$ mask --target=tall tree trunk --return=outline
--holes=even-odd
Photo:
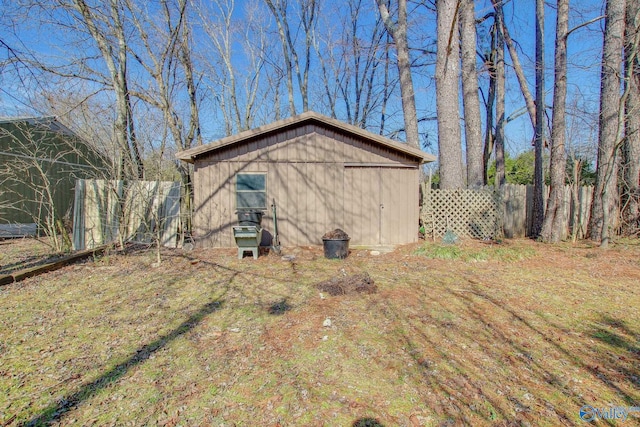
[[[285,71],[286,73],[286,82],[288,94],[288,100],[290,115],[295,117],[296,111],[294,96],[293,72],[292,53],[290,51],[290,45],[288,41],[290,38],[290,34],[286,19],[286,2],[284,8],[281,1],[265,0],[265,2],[269,8],[276,22],[282,50]]]
[[[317,5],[316,0],[307,0],[301,3],[302,10],[301,15],[302,26],[305,34],[305,52],[304,65],[301,74],[297,61],[296,64],[296,68],[303,104],[303,111],[305,112],[309,110],[309,95],[308,91],[309,83],[309,74],[311,62],[311,51],[313,47],[313,38],[316,21],[317,11]]]
[[[618,167],[618,151],[622,132],[620,96],[620,83],[623,44],[625,4],[624,0],[607,0],[606,7],[605,31],[603,42],[603,54],[602,63],[598,147],[596,176],[589,228],[589,233],[592,240],[600,242],[603,249],[608,246],[612,229],[615,225],[617,195]]]
[[[143,168],[135,136],[130,138],[129,132],[132,119],[130,115],[131,107],[128,98],[127,77],[127,46],[121,14],[121,9],[117,0],[110,0],[109,14],[104,15],[106,21],[110,17],[113,21],[105,22],[108,30],[104,31],[98,25],[96,14],[85,0],[73,0],[73,6],[80,14],[82,22],[95,42],[109,71],[116,102],[116,116],[114,124],[114,132],[119,150],[119,164],[117,174],[118,178],[122,179],[129,176],[139,176],[143,174]]]
[[[557,7],[554,87],[551,141],[550,172],[550,194],[548,199],[542,231],[542,241],[556,243],[562,238],[563,217],[562,213],[564,194],[566,160],[565,149],[565,137],[566,125],[565,119],[567,84],[567,46],[569,11],[569,0],[557,0]]]
[[[385,128],[387,112],[387,107],[390,95],[390,65],[389,67],[390,59],[389,45],[390,43],[390,37],[387,32],[385,47],[384,50],[384,67],[383,90],[381,105],[380,122],[379,134],[384,136],[385,132]]]
[[[199,104],[197,96],[197,85],[194,77],[192,56],[190,47],[191,35],[191,28],[187,25],[183,31],[179,51],[179,58],[184,70],[189,102],[190,116],[189,130],[185,138],[184,145],[184,149],[188,149],[192,147],[194,140],[198,146],[203,144],[202,138],[199,113]]]
[[[458,0],[437,0],[437,48],[436,71],[436,102],[437,114],[440,176],[440,188],[445,189],[463,188],[465,184],[465,174],[462,165],[461,132],[460,126],[459,97],[460,62],[459,57],[459,40],[456,22]]]
[[[624,183],[623,188],[623,232],[627,235],[637,235],[640,229],[640,119],[640,62],[638,49],[640,44],[640,0],[626,0],[625,31],[625,46],[624,50],[625,58],[625,140],[623,146],[623,177]]]
[[[486,186],[488,183],[488,169],[491,156],[494,146],[494,131],[493,127],[494,119],[494,108],[496,96],[496,48],[498,27],[495,21],[491,33],[491,49],[489,55],[484,57],[486,66],[488,70],[489,78],[489,86],[485,109],[486,111],[486,122],[485,137],[483,155],[483,178]]]
[[[536,0],[536,68],[535,73],[536,77],[535,146],[534,185],[533,203],[532,226],[531,237],[536,238],[540,235],[542,227],[544,213],[543,186],[543,164],[542,160],[544,139],[545,135],[544,117],[545,107],[545,85],[544,74],[545,70],[544,61],[544,0]]]
[[[398,0],[398,19],[396,23],[392,20],[385,0],[377,0],[378,7],[386,29],[391,35],[396,46],[397,56],[397,63],[399,75],[406,138],[407,144],[419,149],[419,138],[416,105],[411,70],[411,66],[407,36],[407,4],[406,0]]]
[[[505,68],[504,35],[503,31],[504,25],[504,17],[502,11],[502,6],[496,7],[496,46],[495,50],[496,64],[495,86],[496,106],[495,152],[496,170],[495,185],[498,189],[506,184],[505,162],[505,103],[506,87]]]
[[[461,0],[460,13],[460,34],[463,100],[465,131],[467,167],[467,187],[472,188],[477,188],[482,186],[484,182],[483,175],[483,152],[478,79],[476,63],[476,52],[477,48],[474,6],[474,0]]]
[[[519,60],[519,56],[516,49],[515,44],[511,37],[504,20],[502,20],[501,24],[503,36],[509,52],[514,70],[521,89],[533,128],[535,129],[536,125],[536,111],[534,99],[530,92],[523,68]],[[501,9],[502,2],[499,0],[491,0],[495,10]]]

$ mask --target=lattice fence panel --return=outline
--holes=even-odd
[[[460,237],[468,237],[481,239],[498,237],[501,233],[501,208],[500,195],[491,190],[459,190],[425,190],[421,217],[426,234],[435,238],[442,237],[448,229]]]

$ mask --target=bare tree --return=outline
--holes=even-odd
[[[385,37],[389,37],[379,16],[372,23],[370,12],[366,7],[366,0],[349,0],[345,6],[347,10],[338,26],[340,34],[333,34],[330,30],[319,31],[315,38],[316,42],[316,51],[322,72],[323,98],[328,106],[331,116],[337,118],[337,108],[341,103],[345,112],[347,122],[366,129],[373,121],[373,113],[381,109],[386,91],[391,88],[380,83],[382,74],[388,65],[385,56]],[[319,27],[331,27],[328,23]]]
[[[536,80],[536,98],[535,121],[535,136],[534,185],[532,223],[531,237],[537,238],[541,233],[544,216],[543,183],[543,150],[545,134],[544,117],[545,80],[544,45],[544,0],[536,0],[536,14],[535,18],[536,26],[536,66],[535,70]]]
[[[135,60],[149,75],[153,84],[147,80],[144,85],[137,85],[130,90],[131,95],[142,100],[148,105],[157,109],[163,117],[163,124],[167,127],[175,149],[182,150],[190,148],[199,132],[199,111],[192,74],[192,63],[190,58],[189,43],[190,34],[187,28],[187,0],[160,0],[160,14],[152,13],[149,9],[130,0],[124,1],[141,47],[140,52],[130,43],[128,48]],[[183,98],[188,100],[190,114],[186,118],[186,123],[182,112],[183,105],[179,97],[182,91],[186,92]]]
[[[602,61],[599,128],[596,179],[594,190],[589,227],[589,233],[592,240],[600,242],[603,248],[607,248],[616,220],[616,216],[618,196],[617,192],[619,157],[619,147],[622,136],[623,122],[622,114],[624,110],[620,104],[621,73],[624,32],[625,0],[607,0],[605,15],[605,29],[603,41],[603,56]]]
[[[168,153],[189,148],[196,142],[201,143],[197,86],[193,72],[191,41],[187,9],[189,2],[185,0],[160,0],[157,11],[150,9],[148,5],[130,0],[123,0],[138,42],[128,46],[128,50],[142,70],[146,71],[150,79],[146,79],[144,85],[135,85],[130,92],[135,98],[142,100],[147,107],[158,112],[162,119],[153,133],[153,143],[148,144],[154,153],[154,158],[162,163]],[[184,193],[183,207],[188,213],[192,200],[192,169],[186,163],[179,163],[177,167],[183,186]],[[190,217],[186,215],[182,230],[190,230]],[[146,174],[147,179],[162,179],[159,175],[153,176]],[[158,171],[163,169],[161,165],[155,168]],[[149,114],[145,122],[151,122]]]
[[[543,241],[555,243],[562,239],[563,229],[563,218],[562,211],[564,196],[566,158],[565,149],[566,119],[567,71],[567,47],[569,12],[569,0],[557,0],[555,55],[554,93],[551,137],[550,174],[550,193],[547,204],[541,235]]]
[[[264,0],[276,22],[283,53],[284,67],[287,77],[287,83],[289,107],[291,116],[296,114],[294,87],[294,69],[302,103],[303,111],[309,111],[309,77],[314,29],[316,22],[318,5],[315,0],[298,0],[299,13],[300,17],[299,24],[304,35],[304,40],[301,59],[298,50],[296,37],[297,31],[292,31],[288,9],[288,0]]]
[[[128,64],[127,41],[124,24],[124,9],[120,0],[109,0],[108,13],[103,13],[102,8],[90,6],[85,0],[72,0],[72,5],[67,5],[64,0],[60,0],[60,4],[66,9],[71,6],[79,13],[74,18],[82,25],[93,39],[102,56],[109,73],[116,101],[115,135],[121,150],[121,159],[122,169],[118,176],[124,177],[125,175],[143,177],[144,169],[139,146],[136,138],[133,113],[128,85],[129,85],[127,68]]]
[[[489,52],[484,55],[483,58],[487,72],[489,81],[487,95],[485,99],[485,114],[486,120],[484,141],[483,154],[483,175],[484,185],[488,184],[488,170],[489,164],[494,148],[495,137],[494,132],[494,112],[496,97],[496,76],[497,74],[496,59],[498,55],[496,51],[498,26],[494,18],[494,23],[491,27],[490,33],[491,37]]]
[[[496,34],[495,39],[495,91],[496,113],[495,146],[495,157],[496,167],[495,186],[498,188],[506,184],[505,161],[505,106],[506,84],[505,62],[504,17],[501,4],[495,8],[495,30]]]
[[[461,135],[459,105],[459,90],[458,86],[460,75],[459,42],[457,27],[457,0],[438,0],[437,5],[437,44],[436,77],[436,99],[438,130],[439,162],[440,172],[440,188],[445,189],[463,188],[465,184],[465,175],[462,164]]]
[[[526,106],[534,130],[536,126],[536,108],[534,98],[531,94],[525,75],[524,70],[522,66],[514,42],[503,18],[501,24],[502,33],[509,52],[513,68],[520,86],[521,92],[524,98]],[[495,10],[500,9],[501,11],[502,3],[498,0],[491,0]]]
[[[481,187],[484,183],[483,172],[483,153],[479,95],[478,88],[478,77],[476,63],[476,49],[477,51],[475,16],[474,9],[475,4],[474,0],[460,0],[460,33],[462,81],[466,149],[467,169],[467,185],[471,188]]]
[[[398,9],[396,22],[392,18],[385,0],[376,0],[385,27],[395,43],[397,56],[397,64],[400,82],[400,86],[406,138],[406,142],[411,146],[419,148],[419,141],[418,122],[413,83],[411,71],[411,65],[407,35],[407,4],[406,0],[398,0],[397,5]]]

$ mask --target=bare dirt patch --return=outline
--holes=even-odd
[[[363,273],[361,274],[338,276],[322,282],[315,285],[316,288],[322,292],[325,292],[332,296],[345,295],[360,293],[372,294],[377,292],[377,288],[373,280],[368,273]]]

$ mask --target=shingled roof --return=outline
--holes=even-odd
[[[255,138],[278,133],[309,124],[313,124],[358,137],[416,158],[421,163],[432,162],[437,159],[431,155],[410,146],[373,133],[363,129],[314,112],[306,112],[299,115],[278,121],[250,130],[245,131],[216,141],[176,153],[177,159],[192,163],[199,157],[213,153],[218,150],[246,142]]]

